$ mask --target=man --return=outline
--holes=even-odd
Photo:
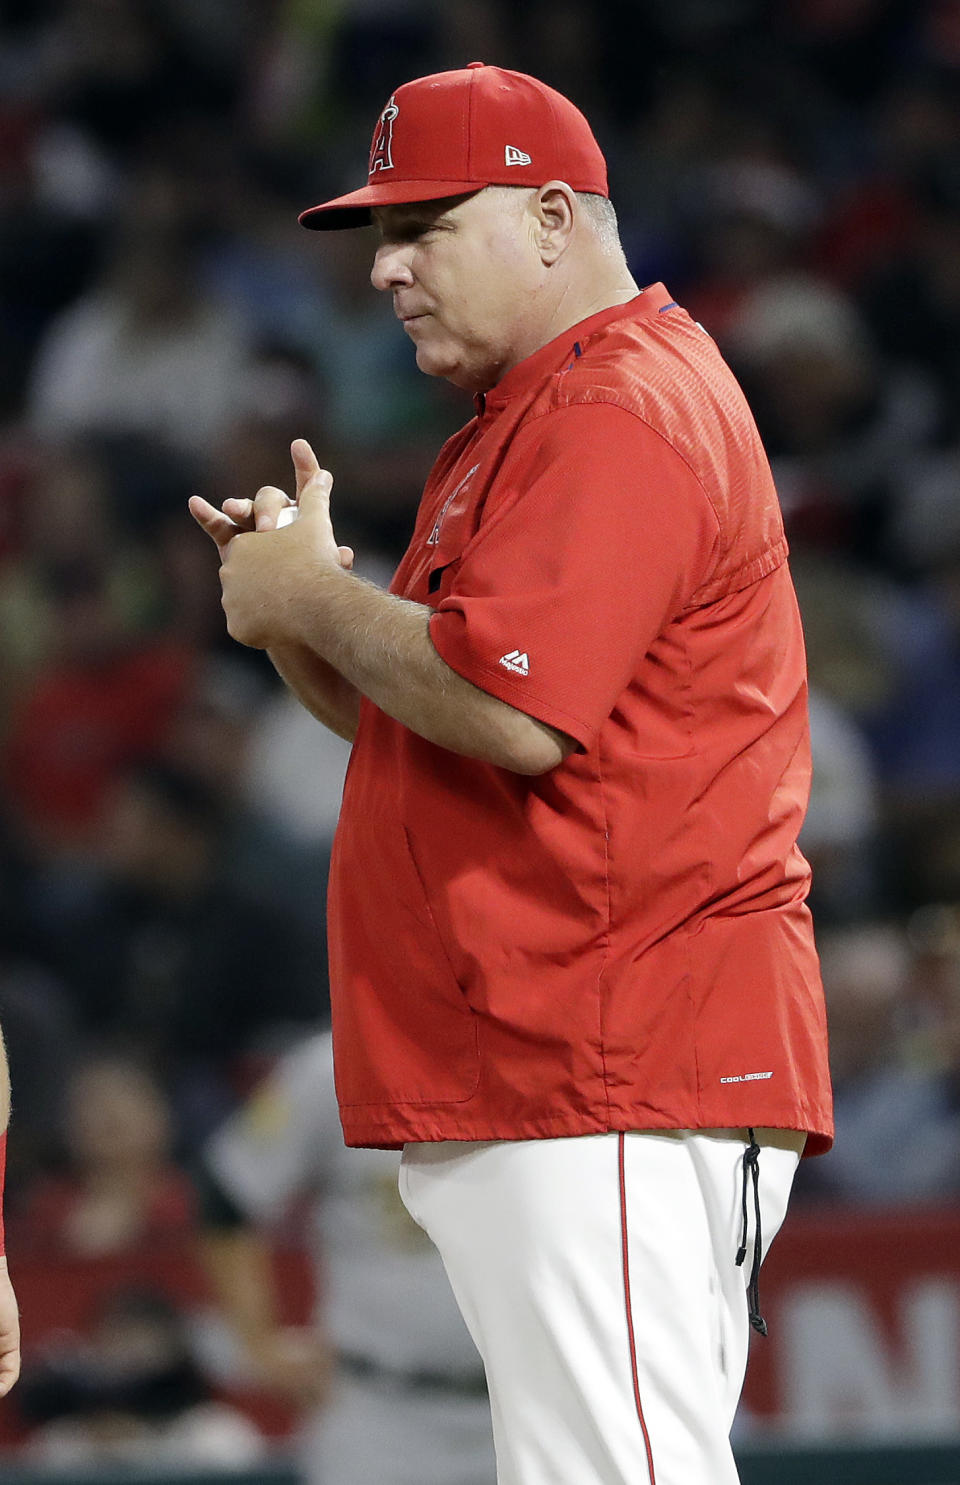
[[[301,1441],[305,1479],[325,1485],[493,1485],[495,1474],[489,1410],[480,1359],[454,1303],[436,1249],[403,1208],[397,1189],[398,1155],[385,1150],[350,1150],[344,1146],[337,1112],[330,1034],[322,1032],[293,1047],[246,1104],[216,1134],[205,1149],[199,1177],[205,1231],[203,1249],[215,1290],[261,1384],[311,1412]],[[317,1249],[317,1330],[294,1331],[281,1325],[264,1237],[303,1198],[308,1198],[311,1238]]]
[[[378,226],[373,286],[390,294],[421,368],[475,394],[476,417],[445,446],[427,484],[412,542],[387,595],[356,579],[328,521],[330,479],[301,440],[293,445],[300,519],[275,531],[286,497],[272,487],[216,510],[194,498],[192,512],[220,547],[227,627],[240,642],[268,649],[281,673],[318,718],[355,739],[331,873],[330,937],[337,1090],[347,1143],[404,1147],[400,1186],[408,1208],[435,1241],[488,1373],[500,1485],[727,1485],[737,1478],[728,1438],[749,1345],[744,1272],[756,1327],[759,1259],[782,1218],[800,1150],[823,1150],[832,1138],[822,993],[805,898],[809,872],[795,845],[809,784],[803,643],[771,472],[740,390],[708,337],[657,283],[638,293],[616,238],[603,158],[582,114],[537,80],[478,63],[398,87],[376,126],[366,187],[304,213],[307,227]]]

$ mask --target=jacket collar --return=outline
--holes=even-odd
[[[478,416],[506,405],[509,401],[533,388],[580,356],[588,344],[600,331],[619,319],[648,319],[674,304],[663,284],[658,282],[648,286],[629,301],[605,309],[570,327],[510,369],[500,381],[486,393],[477,394],[474,400]]]

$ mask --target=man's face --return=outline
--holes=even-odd
[[[539,344],[531,331],[543,269],[533,239],[535,222],[524,207],[532,192],[489,190],[436,201],[373,209],[372,215],[381,238],[370,279],[376,289],[392,292],[395,312],[415,345],[417,365],[426,374],[442,377],[470,392],[486,391]]]

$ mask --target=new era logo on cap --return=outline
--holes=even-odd
[[[508,144],[505,148],[505,166],[523,166],[532,164],[530,155],[517,147]]]
[[[500,657],[499,663],[505,668],[514,673],[524,676],[528,676],[530,668],[528,654],[515,650]]]

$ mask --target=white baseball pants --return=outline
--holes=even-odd
[[[735,1485],[739,1479],[728,1439],[746,1368],[749,1328],[746,1290],[754,1244],[754,1192],[749,1188],[747,1262],[735,1265],[742,1234],[746,1130],[630,1132],[519,1142],[413,1144],[405,1148],[400,1174],[400,1192],[410,1213],[437,1245],[464,1317],[485,1363],[491,1403],[499,1485]],[[763,1253],[783,1221],[804,1137],[791,1131],[756,1130]]]

